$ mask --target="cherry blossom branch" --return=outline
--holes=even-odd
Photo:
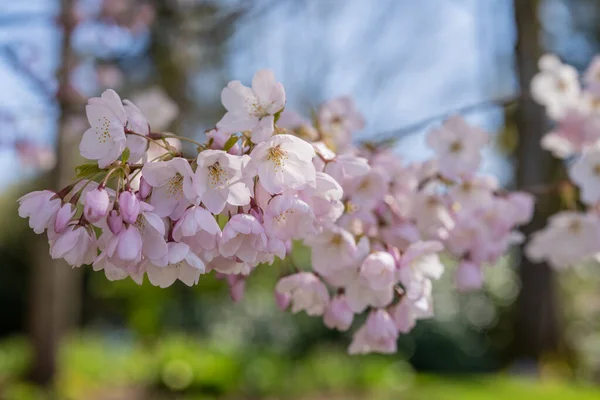
[[[513,105],[525,94],[521,93],[515,95],[488,100],[480,101],[470,104],[436,115],[424,119],[396,129],[380,132],[373,134],[374,140],[364,140],[365,143],[377,146],[382,146],[391,144],[408,134],[415,133],[431,124],[445,119],[452,115],[468,113],[482,108],[495,107],[501,106],[506,107]]]

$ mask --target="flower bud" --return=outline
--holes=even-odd
[[[110,230],[114,235],[118,235],[121,231],[123,227],[123,220],[121,216],[116,210],[112,210],[109,215],[107,219],[107,223]]]
[[[63,233],[71,219],[74,215],[76,211],[74,205],[70,203],[66,203],[61,207],[57,213],[54,226],[55,233]]]
[[[87,220],[93,223],[98,222],[107,215],[109,210],[110,202],[109,196],[106,190],[102,188],[97,188],[86,193],[85,197],[84,206],[84,215]]]
[[[277,306],[281,311],[285,311],[289,306],[291,302],[291,295],[287,293],[280,293],[276,291],[274,293],[275,295],[275,299]]]
[[[337,329],[341,331],[345,331],[349,329],[353,321],[354,315],[343,295],[339,295],[334,297],[327,307],[324,316],[324,324],[331,329]]]
[[[455,282],[457,287],[459,291],[469,291],[476,290],[480,289],[483,285],[483,276],[481,266],[478,265],[470,261],[463,261],[459,266],[455,278]]]
[[[130,191],[123,191],[119,196],[119,207],[123,221],[131,224],[135,223],[140,212],[140,203],[135,194]]]
[[[230,289],[230,293],[231,297],[234,302],[239,302],[243,298],[245,291],[246,278],[240,275],[227,275],[227,281],[229,285]]]
[[[145,199],[150,195],[152,188],[142,175],[140,180],[139,187],[139,193],[141,200]]]

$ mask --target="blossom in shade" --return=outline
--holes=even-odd
[[[162,217],[170,217],[175,220],[179,219],[187,207],[192,204],[199,204],[200,199],[194,187],[194,175],[192,170],[188,161],[182,158],[173,158],[172,160],[161,162],[146,163],[142,170],[143,177],[153,188],[150,202],[155,208],[155,213]]]
[[[223,257],[235,257],[244,262],[252,264],[259,262],[261,254],[267,251],[268,241],[262,225],[254,216],[246,214],[239,214],[232,217],[224,228],[219,244],[219,251]]]
[[[397,341],[399,334],[393,319],[386,311],[381,309],[371,311],[365,323],[354,335],[348,351],[351,354],[385,353],[386,354],[395,353],[397,349]]]
[[[66,228],[68,224],[74,216],[77,210],[73,204],[69,203],[65,203],[59,210],[56,215],[54,223],[54,231],[57,233],[62,233]]]
[[[192,206],[186,210],[182,216],[173,227],[173,237],[176,241],[186,243],[194,253],[204,255],[206,260],[209,251],[216,251],[218,240],[221,235],[221,230],[215,219],[211,213],[205,209],[199,206]]]
[[[301,239],[316,233],[314,215],[309,205],[296,196],[285,193],[271,199],[266,208],[264,216],[264,223],[267,234],[284,241],[291,239]]]
[[[281,278],[276,286],[276,292],[283,294],[287,294],[291,296],[292,308],[292,312],[296,313],[303,310],[309,315],[313,316],[322,315],[329,303],[329,294],[325,285],[316,275],[308,272],[301,272]]]
[[[51,242],[50,254],[53,259],[58,259],[63,258],[70,265],[74,267],[79,267],[84,264],[91,264],[96,256],[97,249],[95,235],[89,230],[82,226],[74,225],[76,226],[69,226],[53,240]]]
[[[483,272],[481,266],[471,261],[465,260],[459,264],[455,277],[455,283],[458,290],[463,291],[467,291],[476,290],[480,289],[483,285]]]
[[[340,331],[345,331],[349,329],[353,321],[354,315],[343,295],[339,295],[334,297],[328,305],[323,316],[325,325],[331,329],[336,329]]]
[[[60,208],[62,202],[55,192],[45,190],[43,191],[35,191],[27,194],[18,199],[19,206],[18,213],[21,218],[29,218],[29,225],[35,233],[40,234],[49,227]]]
[[[168,242],[168,252],[166,256],[166,265],[157,265],[148,261],[144,267],[149,280],[152,285],[163,288],[171,286],[178,279],[188,286],[192,286],[198,283],[199,278],[205,271],[205,264],[198,256],[191,251],[189,246],[184,243]]]
[[[108,192],[103,188],[99,187],[89,191],[85,194],[84,203],[84,215],[88,221],[95,223],[106,217],[109,211],[110,205],[110,200]]]

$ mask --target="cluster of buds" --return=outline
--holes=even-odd
[[[146,118],[133,103],[108,90],[99,98],[90,99],[86,111],[91,127],[84,133],[80,146],[81,155],[95,162],[78,167],[78,182],[55,193],[47,190],[30,193],[20,199],[19,213],[37,233],[47,232],[52,258],[63,258],[75,268],[88,263],[111,280],[130,278],[142,285],[145,275],[153,286],[168,287],[178,280],[190,286],[197,283],[201,275],[214,270],[219,277],[226,277],[234,300],[242,299],[245,281],[259,264],[273,264],[275,258],[282,259],[281,277],[274,290],[279,308],[321,317],[328,328],[344,331],[351,328],[355,314],[368,313],[365,323],[356,330],[349,353],[395,352],[398,335],[411,331],[417,319],[433,316],[432,284],[445,271],[438,255],[444,250],[460,263],[456,279],[460,289],[475,289],[482,285],[481,269],[484,264],[493,264],[511,245],[522,240],[514,228],[530,219],[534,202],[527,194],[503,192],[492,177],[476,175],[487,134],[455,116],[427,136],[435,157],[427,163],[404,164],[390,150],[375,144],[352,145],[352,135],[365,124],[350,98],[338,98],[319,107],[312,122],[285,110],[285,91],[272,72],[264,69],[255,74],[250,88],[235,80],[222,90],[221,99],[227,111],[203,144],[184,137],[195,145],[198,153],[188,159],[172,141],[174,135],[152,132]],[[311,254],[311,266],[295,266],[290,255],[293,246],[306,246]]]
[[[556,127],[542,138],[542,146],[567,163],[569,181],[579,188],[579,202],[569,201],[570,209],[553,215],[544,229],[533,234],[526,250],[529,258],[535,261],[546,261],[555,268],[561,268],[596,259],[600,253],[600,217],[598,205],[600,204],[600,57],[594,58],[582,77],[574,67],[562,63],[555,55],[544,55],[539,62],[540,72],[532,79],[531,88],[532,96],[539,103],[545,107],[548,117],[556,123]]]

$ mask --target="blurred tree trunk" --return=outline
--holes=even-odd
[[[542,355],[555,353],[559,349],[560,337],[556,294],[553,272],[547,264],[533,264],[523,256],[520,265],[521,290],[518,301],[518,311],[516,335],[517,355],[521,357],[530,357],[538,361]],[[519,136],[519,145],[517,151],[517,182],[520,189],[550,183],[553,177],[554,163],[550,153],[541,149],[540,140],[546,131],[547,125],[545,110],[524,93],[520,98],[516,119]],[[537,62],[542,53],[539,43],[540,28],[537,18],[537,0],[515,0],[515,12],[517,31],[517,69],[521,90],[527,93],[532,77],[537,73]],[[533,221],[524,229],[525,235],[537,230],[545,225],[549,210],[552,206],[548,196],[539,197]]]
[[[79,317],[81,295],[80,291],[82,270],[70,268],[63,260],[52,260],[49,255],[46,235],[39,235],[33,247],[34,254],[30,282],[29,324],[30,336],[33,348],[33,360],[31,374],[31,379],[38,384],[45,385],[51,384],[56,373],[58,349],[61,339],[69,329],[75,325]],[[69,109],[66,93],[68,91],[69,67],[72,56],[70,45],[70,38],[75,22],[73,13],[74,0],[62,0],[61,22],[63,30],[61,62],[58,73],[58,91],[57,98],[60,115],[57,130],[57,165],[48,178],[47,186],[57,189],[70,184],[74,170],[72,152],[72,143],[66,138],[65,131]]]

